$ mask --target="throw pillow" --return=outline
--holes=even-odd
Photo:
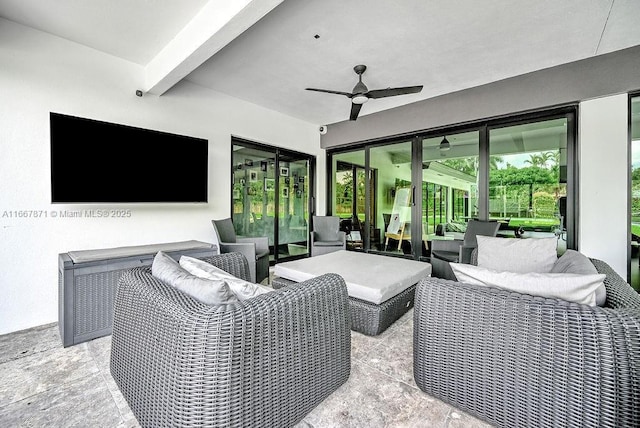
[[[158,279],[176,288],[203,303],[208,304],[225,304],[239,301],[231,291],[228,285],[222,280],[218,280],[214,281],[200,278],[190,273],[184,269],[172,258],[160,250],[154,258],[152,265],[152,275]]]
[[[588,257],[577,251],[569,249],[560,257],[555,262],[550,272],[555,273],[593,274],[598,274],[598,271]],[[604,306],[606,299],[606,288],[603,282],[596,290],[596,304],[599,306]]]
[[[199,259],[182,255],[179,262],[180,266],[192,274],[199,277],[215,281],[224,281],[239,300],[245,300],[252,297],[272,291],[272,288],[267,287],[238,278],[225,271]]]
[[[534,272],[524,273],[504,271],[497,271],[467,264],[449,263],[458,281],[481,286],[489,286],[524,294],[549,298],[555,298],[592,306],[596,304],[595,294],[596,288],[604,281],[605,274],[591,274],[587,275],[566,273],[548,273]]]
[[[478,266],[493,270],[525,273],[530,272],[549,272],[557,259],[557,241],[556,237],[544,238],[533,238],[523,239],[492,237],[477,235],[478,248]]]

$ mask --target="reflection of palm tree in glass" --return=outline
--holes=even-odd
[[[442,164],[459,171],[472,176],[477,177],[478,165],[478,159],[477,155],[472,157],[468,157],[455,159],[447,159],[440,162]],[[503,163],[503,156],[490,156],[489,162],[490,164],[490,169],[497,169],[499,164]]]
[[[558,164],[559,156],[559,152],[548,151],[546,152],[542,152],[538,153],[530,154],[530,159],[526,160],[524,162],[537,167],[543,168],[547,168],[547,164],[552,160],[556,166]]]

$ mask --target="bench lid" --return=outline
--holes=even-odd
[[[211,243],[193,240],[167,243],[150,244],[135,246],[128,246],[111,248],[87,250],[69,251],[68,255],[75,264],[80,263],[141,255],[150,254],[155,254],[159,251],[169,252],[172,251],[178,251],[190,249],[206,249],[214,247]]]

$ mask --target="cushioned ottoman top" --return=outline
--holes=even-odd
[[[336,273],[342,276],[346,283],[349,296],[361,299],[374,304],[380,304],[395,296],[431,273],[431,265],[427,263],[399,258],[351,251],[341,250],[334,252],[309,258],[276,264],[274,270],[274,275],[295,281],[301,282],[326,273]]]
[[[190,249],[203,249],[212,248],[212,244],[194,240],[184,241],[167,243],[143,245],[101,249],[89,250],[69,251],[68,254],[74,263],[79,263],[116,258],[128,257],[149,254],[155,254],[159,251],[169,252],[172,251],[180,251]]]

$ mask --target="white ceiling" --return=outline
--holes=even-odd
[[[0,17],[50,33],[147,67],[147,75],[152,77],[147,89],[160,95],[182,79],[317,124],[328,124],[348,119],[351,101],[344,96],[305,91],[306,86],[350,92],[357,81],[353,66],[364,63],[369,67],[362,78],[370,89],[404,86],[425,85],[421,93],[368,101],[362,108],[361,116],[378,111],[526,73],[626,48],[640,44],[640,0],[544,0],[514,2],[510,0],[396,0],[235,0],[232,7],[227,0],[0,0]]]

